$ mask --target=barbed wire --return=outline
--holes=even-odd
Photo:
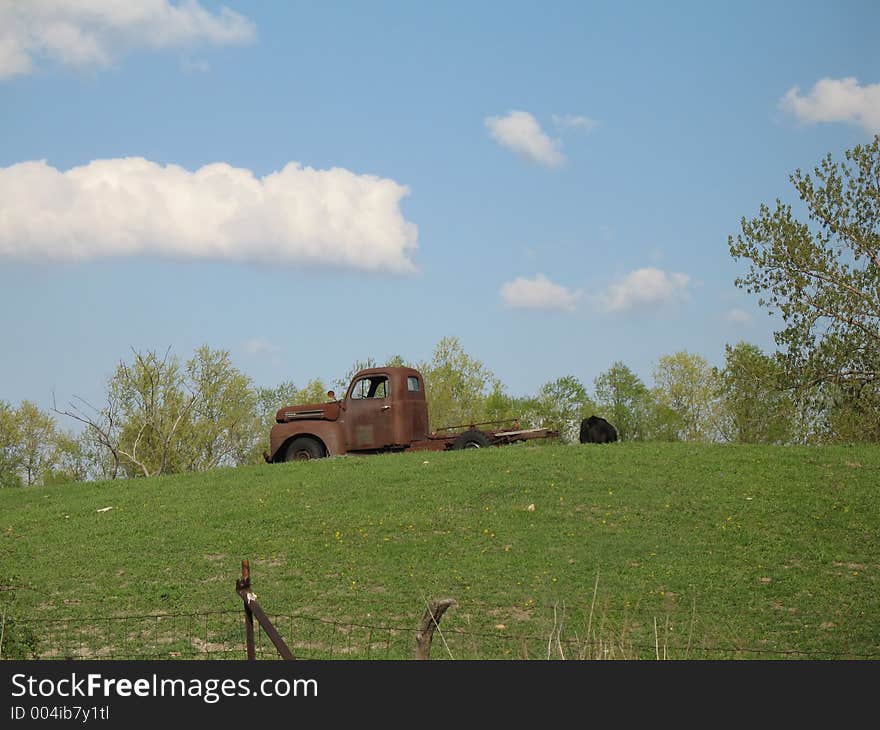
[[[16,629],[39,631],[37,641],[47,646],[37,654],[47,659],[55,657],[133,659],[188,657],[244,658],[243,614],[239,608],[209,611],[103,616],[16,618]],[[817,658],[880,659],[880,649],[803,649],[786,647],[748,646],[724,641],[683,645],[684,635],[676,634],[677,643],[670,644],[667,623],[662,641],[654,628],[654,643],[625,636],[638,619],[641,628],[647,628],[650,616],[629,614],[631,624],[621,628],[623,636],[614,638],[591,636],[561,636],[562,627],[543,634],[485,630],[461,627],[453,620],[444,628],[449,641],[471,643],[473,658],[490,658],[492,653],[488,645],[506,645],[508,655],[515,649],[528,656],[551,655],[552,651],[529,651],[529,646],[543,646],[549,643],[564,647],[570,656],[593,658],[600,654],[649,656],[658,654],[661,647],[665,656],[676,654],[737,657],[762,656]],[[364,657],[408,657],[417,628],[413,625],[334,619],[302,612],[269,614],[273,623],[287,634],[289,644],[301,658]],[[275,648],[263,640],[263,632],[258,630],[258,654],[274,656]],[[304,630],[304,625],[320,626],[324,631]],[[729,635],[735,635],[735,629],[725,622]],[[616,627],[603,628],[610,635]],[[166,643],[167,649],[156,649]]]

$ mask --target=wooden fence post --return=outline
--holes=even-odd
[[[249,560],[242,560],[242,577],[236,581],[236,591],[243,601],[245,613],[246,635],[248,660],[255,660],[254,630],[253,621],[255,617],[283,659],[288,660],[295,660],[294,656],[282,638],[256,600],[256,596],[251,590]]]
[[[416,638],[415,660],[426,660],[430,659],[431,644],[435,630],[439,628],[439,623],[446,610],[457,603],[454,598],[446,598],[431,602],[427,607],[421,622]]]
[[[253,614],[248,601],[247,596],[252,594],[250,590],[250,576],[249,561],[246,559],[241,562],[242,577],[236,581],[236,591],[242,598],[244,606],[247,655],[248,660],[252,661],[256,659],[255,651],[254,630]]]

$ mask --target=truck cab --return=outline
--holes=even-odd
[[[375,453],[404,450],[428,438],[428,412],[423,378],[418,370],[406,367],[361,369],[353,378],[344,397],[338,401],[330,390],[328,403],[285,406],[276,413],[276,423],[270,434],[270,450],[265,456],[269,462],[301,460],[352,453]]]

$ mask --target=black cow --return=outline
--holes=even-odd
[[[613,425],[603,418],[591,415],[588,419],[584,419],[581,424],[579,437],[580,443],[608,443],[618,441],[618,435],[616,430]]]

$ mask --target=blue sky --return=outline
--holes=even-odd
[[[725,345],[743,339],[771,350],[774,322],[733,281],[744,270],[729,258],[727,238],[763,201],[792,197],[787,175],[870,139],[880,128],[880,6],[872,2],[806,3],[394,3],[195,2],[90,3],[19,4],[0,1],[0,321],[4,342],[0,368],[0,399],[51,405],[53,388],[61,403],[76,395],[98,400],[116,362],[135,349],[167,348],[185,359],[202,343],[231,351],[235,363],[259,384],[339,378],[355,360],[398,354],[414,361],[428,359],[438,339],[453,334],[517,395],[532,393],[545,381],[571,373],[586,383],[619,359],[647,379],[659,356],[686,348],[720,365]]]

